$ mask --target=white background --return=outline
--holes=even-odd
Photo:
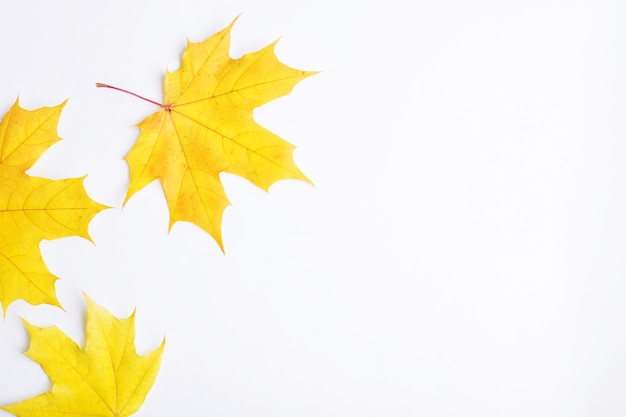
[[[435,1],[247,0],[42,1],[26,0],[0,3],[0,113],[5,113],[18,95],[25,108],[56,105],[69,97],[58,128],[63,141],[53,146],[29,173],[57,179],[88,175],[84,185],[93,199],[114,207],[96,216],[89,228],[95,245],[76,237],[41,243],[45,262],[56,276],[58,297],[65,309],[14,302],[0,325],[0,404],[10,404],[46,391],[50,384],[39,366],[20,353],[29,345],[20,316],[39,326],[57,325],[81,344],[84,339],[84,293],[121,318],[136,309],[137,345],[141,354],[155,348],[165,334],[167,341],[160,374],[138,416],[303,417],[427,416],[526,417],[622,416],[626,414],[626,97],[624,39],[625,6],[618,0]],[[266,193],[237,177],[222,175],[231,204],[224,216],[225,256],[207,234],[191,224],[177,223],[168,235],[168,214],[160,186],[154,182],[121,208],[129,173],[123,158],[139,135],[134,125],[156,109],[150,104],[110,90],[95,89],[94,82],[110,83],[160,101],[164,69],[176,69],[187,39],[200,42],[241,15],[232,32],[232,56],[256,50],[280,37],[276,53],[285,64],[301,69],[323,71],[299,84],[291,95],[268,104],[254,113],[260,123],[296,145],[295,161],[316,185],[285,180]]]

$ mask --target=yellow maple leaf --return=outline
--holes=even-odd
[[[88,233],[88,224],[97,213],[107,207],[92,200],[86,193],[82,183],[85,177],[60,180],[53,180],[30,176],[25,173],[50,146],[61,139],[56,132],[57,125],[64,103],[53,107],[45,107],[31,111],[22,109],[17,100],[0,123],[0,300],[5,316],[9,304],[18,299],[23,299],[33,305],[45,303],[60,306],[56,297],[54,285],[57,278],[50,273],[43,261],[38,245],[42,239],[52,239],[70,236],[79,236],[91,240]]]
[[[126,157],[130,170],[130,184],[125,201],[148,184],[158,178],[163,188],[170,214],[170,229],[176,221],[189,221],[199,226],[211,235],[223,250],[221,228],[223,212],[229,203],[219,177],[220,172],[234,173],[245,178],[264,190],[277,181],[284,179],[296,179],[311,182],[298,168],[292,158],[294,146],[257,124],[252,117],[254,109],[274,99],[288,94],[299,81],[316,73],[293,69],[279,62],[274,52],[275,42],[256,52],[234,59],[229,57],[230,35],[234,20],[228,27],[200,43],[188,42],[179,69],[172,73],[167,71],[164,82],[164,105],[119,88],[100,83],[96,86],[111,88],[128,93],[160,106],[160,110],[138,123],[141,131],[137,142]]]
[[[143,356],[137,355],[134,344],[135,333],[134,320],[134,313],[126,319],[119,319],[86,297],[87,305],[86,340],[84,349],[80,349],[78,345],[56,327],[38,328],[24,321],[31,339],[29,347],[25,354],[41,365],[53,384],[50,391],[18,403],[0,408],[20,417],[46,417],[64,415],[76,417],[115,417],[130,416],[141,407],[156,378],[159,368],[165,341],[155,350]]]

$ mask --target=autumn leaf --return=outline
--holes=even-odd
[[[134,344],[135,333],[134,320],[134,313],[126,319],[118,319],[86,297],[87,304],[86,340],[84,349],[80,349],[78,345],[56,327],[38,328],[24,321],[31,339],[29,349],[24,353],[42,367],[52,382],[52,387],[50,391],[18,403],[0,408],[21,417],[46,417],[64,415],[76,417],[120,417],[133,415],[142,405],[157,376],[165,341],[155,350],[144,356],[137,355]]]
[[[223,172],[240,175],[266,191],[277,180],[290,179],[310,181],[298,168],[292,158],[294,146],[254,122],[253,110],[269,101],[288,94],[299,81],[316,73],[293,69],[279,62],[274,52],[275,42],[258,51],[233,60],[229,55],[230,34],[234,21],[228,27],[200,43],[188,43],[179,69],[172,73],[166,72],[164,83],[164,103],[158,103],[122,89],[99,83],[98,87],[106,87],[129,93],[159,106],[159,110],[138,124],[141,131],[137,142],[126,157],[130,170],[130,183],[125,202],[138,191],[156,179],[160,180],[168,205],[170,216],[169,229],[178,221],[189,221],[199,226],[211,235],[223,250],[221,227],[223,212],[229,203],[219,176]]]
[[[21,108],[17,100],[0,123],[0,300],[5,316],[9,305],[15,300],[22,299],[33,305],[45,303],[60,306],[56,297],[54,285],[57,278],[49,272],[40,254],[39,244],[42,239],[52,239],[70,236],[79,236],[91,240],[88,233],[88,224],[97,213],[107,207],[92,200],[85,192],[82,178],[55,180],[29,176],[25,173],[49,147],[61,139],[56,132],[57,124],[64,104],[30,111]]]

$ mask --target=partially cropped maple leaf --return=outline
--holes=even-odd
[[[229,57],[230,34],[234,21],[228,27],[200,43],[188,43],[179,69],[172,73],[167,71],[164,82],[164,104],[152,101],[122,89],[99,83],[98,87],[106,87],[126,92],[160,106],[160,110],[139,123],[141,131],[138,141],[126,157],[130,170],[130,183],[126,200],[155,179],[160,179],[166,198],[170,214],[170,229],[176,221],[191,221],[212,235],[223,251],[221,228],[223,212],[229,203],[219,177],[220,172],[232,173],[243,177],[265,190],[278,180],[287,179],[309,180],[297,167],[292,157],[294,146],[257,124],[252,117],[254,109],[274,99],[288,94],[299,81],[316,73],[293,69],[279,62],[274,52],[275,43],[235,60]]]
[[[50,391],[18,403],[0,408],[21,417],[42,417],[61,416],[84,417],[120,417],[133,415],[142,405],[157,376],[165,341],[155,350],[144,356],[137,355],[134,344],[135,333],[134,320],[134,313],[126,319],[118,319],[86,297],[87,301],[87,316],[85,349],[80,349],[78,345],[56,327],[42,328],[35,327],[24,321],[31,339],[30,345],[25,354],[40,365],[53,383]]]
[[[0,124],[0,301],[5,315],[10,303],[18,299],[22,299],[33,305],[45,303],[58,306],[54,285],[56,277],[49,272],[42,259],[38,244],[43,239],[52,239],[70,236],[79,236],[90,240],[88,233],[88,224],[95,215],[106,207],[88,197],[82,183],[84,178],[53,180],[30,176],[25,173],[50,146],[61,139],[56,132],[58,121],[64,104],[30,111],[21,108],[16,101]]]

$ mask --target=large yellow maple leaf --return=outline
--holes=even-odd
[[[125,201],[155,179],[160,179],[170,212],[170,229],[176,221],[189,221],[199,226],[212,236],[223,250],[221,228],[223,212],[229,203],[219,177],[220,172],[232,173],[244,177],[265,191],[278,180],[287,179],[309,180],[298,168],[292,158],[294,146],[257,124],[252,117],[254,109],[274,99],[288,94],[299,81],[316,73],[293,69],[279,62],[274,52],[274,43],[256,52],[234,59],[229,57],[230,34],[234,21],[227,27],[201,43],[188,42],[179,69],[171,73],[167,70],[164,82],[164,103],[159,103],[119,88],[100,83],[96,85],[130,93],[162,108],[139,123],[141,131],[137,142],[126,157],[130,170],[130,184]]]
[[[134,313],[126,319],[118,319],[86,297],[87,302],[86,340],[84,349],[79,348],[77,344],[56,327],[38,328],[24,321],[31,339],[26,355],[41,365],[53,384],[50,391],[18,403],[0,408],[21,417],[42,417],[61,416],[84,417],[118,417],[129,416],[136,412],[142,405],[157,376],[165,341],[155,350],[143,356],[137,355],[134,344],[135,333],[134,320]]]
[[[88,197],[82,183],[84,178],[53,180],[30,176],[25,173],[50,146],[61,139],[56,132],[57,125],[64,103],[53,107],[45,107],[31,111],[21,109],[17,100],[0,123],[0,300],[5,316],[9,304],[18,299],[22,299],[33,305],[45,303],[58,306],[54,285],[57,278],[50,273],[43,261],[38,245],[42,239],[52,239],[70,236],[79,236],[91,240],[88,233],[88,224],[95,215],[106,207]]]

